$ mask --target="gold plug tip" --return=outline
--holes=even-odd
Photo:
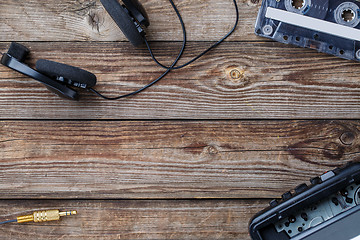
[[[60,212],[59,214],[61,217],[66,216],[76,215],[77,213],[77,211],[73,210],[74,211],[70,211]]]

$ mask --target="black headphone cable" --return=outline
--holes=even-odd
[[[174,10],[177,15],[181,25],[183,32],[183,42],[182,47],[177,57],[170,67],[168,67],[160,63],[155,57],[146,38],[143,39],[147,47],[152,58],[155,62],[157,64],[161,67],[167,70],[159,77],[150,83],[139,89],[135,91],[128,94],[123,95],[116,97],[109,97],[105,96],[94,89],[89,87],[89,90],[97,95],[102,98],[108,100],[116,100],[127,97],[135,95],[145,90],[153,85],[159,81],[163,78],[172,70],[179,69],[189,65],[195,61],[200,58],[208,52],[216,47],[231,35],[235,30],[238,24],[239,18],[239,13],[237,4],[235,0],[233,0],[236,12],[236,21],[232,29],[221,39],[206,50],[186,63],[180,66],[175,67],[182,55],[185,49],[187,41],[186,36],[186,31],[184,22],[181,15],[173,1],[174,0],[169,0]]]
[[[185,25],[183,21],[182,17],[177,8],[173,2],[173,0],[169,0],[177,15],[181,25],[183,32],[183,42],[182,47],[177,57],[170,67],[159,77],[150,83],[139,89],[135,91],[128,94],[123,95],[116,97],[107,97],[92,88],[89,88],[89,90],[97,95],[102,98],[108,100],[117,100],[123,98],[124,98],[135,95],[145,90],[155,84],[167,75],[172,69],[180,59],[185,49],[186,43],[187,43],[186,36],[186,32]],[[144,36],[144,40],[146,44],[147,45],[148,45],[148,41]]]
[[[11,220],[0,222],[0,225],[4,224],[9,223],[17,222],[17,219],[12,219],[14,220]]]
[[[236,0],[233,0],[236,12],[236,19],[235,23],[233,27],[224,37],[214,44],[194,58],[186,63],[181,65],[182,66],[177,66],[169,67],[162,64],[158,61],[154,55],[152,50],[150,46],[146,40],[145,43],[152,58],[160,67],[167,69],[171,68],[172,69],[180,69],[187,66],[195,61],[200,58],[208,52],[215,48],[230,36],[235,30],[238,24],[239,18],[239,12]]]

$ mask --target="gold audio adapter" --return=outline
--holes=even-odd
[[[21,216],[17,217],[17,221],[18,223],[33,222],[38,222],[55,221],[60,219],[60,217],[74,215],[78,214],[77,213],[76,211],[71,211],[61,212],[58,210],[46,210],[42,211],[37,211],[35,212],[31,215]]]
[[[46,210],[42,211],[35,211],[33,214],[29,215],[21,216],[17,217],[17,219],[1,222],[0,223],[1,224],[3,224],[13,222],[21,223],[30,222],[36,222],[36,223],[49,221],[53,221],[60,220],[60,217],[67,216],[76,215],[78,211],[69,211],[61,212],[58,210]]]

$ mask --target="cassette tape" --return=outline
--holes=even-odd
[[[302,47],[315,49],[319,51],[337,56],[342,58],[360,61],[360,3],[356,1],[328,0],[264,0],[258,14],[255,26],[255,33],[260,36],[272,39],[279,42],[296,45]]]

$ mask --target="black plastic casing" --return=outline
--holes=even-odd
[[[348,39],[344,37],[336,36],[329,33],[317,31],[286,23],[271,19],[266,17],[266,12],[268,7],[287,11],[285,4],[288,0],[263,0],[257,18],[255,25],[255,34],[259,36],[271,39],[282,43],[289,44],[305,48],[316,49],[317,51],[337,56],[338,57],[351,60],[360,61],[360,41],[356,40]],[[331,23],[338,24],[335,19],[334,13],[340,4],[350,2],[360,7],[359,1],[355,0],[309,0],[310,5],[308,9],[305,13],[300,13],[303,15]],[[266,25],[274,27],[272,33],[268,35],[264,33],[263,28]],[[360,29],[360,24],[357,24],[353,29]]]
[[[1,59],[1,64],[27,76],[36,80],[40,82],[46,86],[49,90],[61,97],[64,98],[71,100],[78,100],[79,98],[78,93],[72,89],[54,80],[35,70],[31,68],[17,59],[8,54],[4,54]]]
[[[332,171],[335,175],[321,182],[310,185],[308,189],[300,193],[294,195],[290,198],[284,201],[281,201],[277,204],[269,207],[256,214],[251,220],[249,224],[249,231],[250,235],[253,240],[286,240],[291,239],[284,232],[278,233],[275,228],[274,224],[283,219],[288,217],[293,213],[309,206],[343,189],[353,183],[360,183],[360,162],[348,163],[345,167],[333,169]]]

